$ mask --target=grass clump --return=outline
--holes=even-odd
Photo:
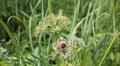
[[[120,22],[119,24],[120,18],[119,12],[120,10],[119,6],[120,1],[118,0],[65,0],[20,0],[12,1],[0,0],[0,53],[0,66],[120,66],[120,34]]]

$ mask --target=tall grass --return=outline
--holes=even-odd
[[[4,11],[4,12],[0,11],[0,29],[2,38],[0,36],[0,66],[119,66],[120,64],[120,51],[119,53],[120,42],[119,44],[120,39],[119,34],[120,36],[119,10],[120,8],[118,7],[119,3],[118,4],[119,0],[90,0],[65,0],[61,1],[53,0],[34,0],[36,1],[28,0],[24,1],[24,0],[20,1],[16,0],[15,2],[11,1],[7,1],[7,5],[6,6],[4,5],[6,1],[0,1],[2,7],[0,9]],[[70,28],[70,32],[66,32],[62,33],[63,32],[55,33],[46,33],[50,30],[43,31],[42,30],[36,39],[35,34],[35,29],[38,25],[40,23],[45,26],[47,22],[44,21],[45,17],[52,14],[58,15],[60,9],[61,9],[60,13],[65,16],[66,16],[71,19],[72,24]],[[83,39],[86,45],[86,47],[78,47],[78,49],[74,48],[74,52],[72,57],[66,60],[62,60],[59,56],[55,56],[55,53],[53,53],[52,44],[60,36],[62,36],[68,40],[69,40],[74,36],[76,36]],[[13,10],[8,12],[8,8],[10,8]],[[21,5],[22,2],[26,3],[24,4],[26,5]],[[13,25],[17,25],[17,28],[14,26],[10,26]],[[16,29],[12,30],[11,28],[16,28]]]

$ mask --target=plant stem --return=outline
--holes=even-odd
[[[113,25],[114,35],[116,30],[115,26],[116,22],[115,24],[115,16],[114,12],[115,14],[114,4],[114,0],[113,0],[112,4],[113,14]]]
[[[114,36],[107,49],[103,57],[98,66],[101,66],[103,63],[106,57],[110,50],[112,46],[115,41],[115,40],[120,34],[120,32]]]
[[[51,0],[48,0],[48,11],[50,15],[52,12]]]

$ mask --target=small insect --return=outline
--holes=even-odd
[[[60,47],[63,49],[66,47],[66,43],[62,43]]]

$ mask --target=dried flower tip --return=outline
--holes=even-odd
[[[70,42],[73,43],[75,43],[79,45],[79,46],[86,47],[86,45],[83,39],[73,36],[75,37],[71,38]]]
[[[35,36],[35,37],[39,37],[38,36],[40,32],[40,29],[38,25],[35,29],[35,34],[34,32]]]

